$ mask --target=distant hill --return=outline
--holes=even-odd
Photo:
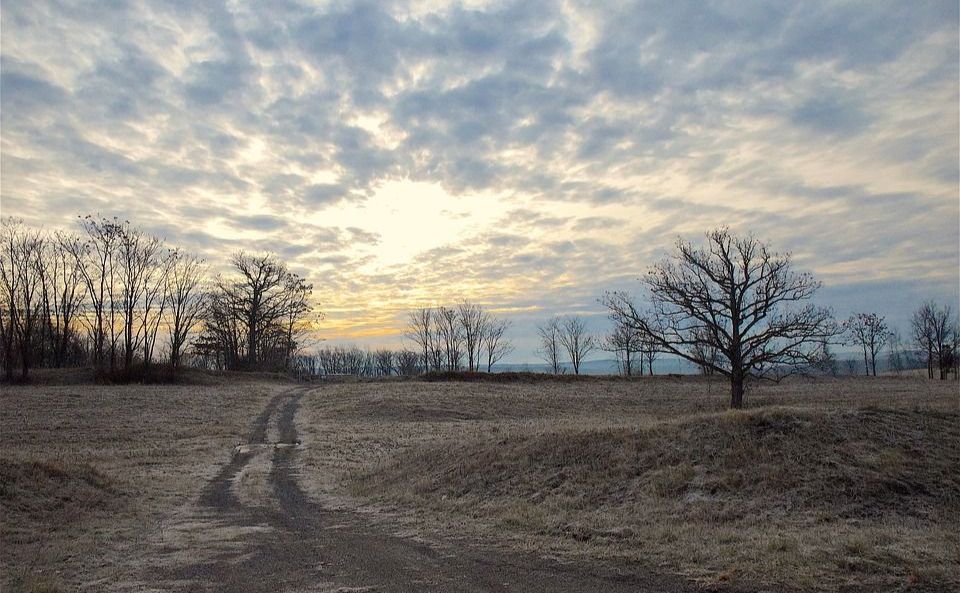
[[[696,374],[698,371],[695,365],[685,360],[674,357],[661,356],[654,363],[654,374],[658,375],[665,374]],[[593,375],[615,375],[620,373],[617,361],[612,359],[584,361],[581,365],[580,374]],[[551,370],[549,365],[542,363],[502,363],[494,366],[494,372],[532,372],[549,373]],[[566,374],[573,374],[573,366],[565,362],[562,366]],[[639,363],[635,362],[634,373],[639,373]]]
[[[697,366],[684,359],[674,356],[660,355],[654,363],[654,375],[674,374],[689,375],[700,373]],[[855,352],[835,352],[839,375],[864,374],[862,354]],[[581,366],[581,374],[592,375],[618,375],[620,371],[616,360],[611,359],[585,361]],[[549,373],[551,369],[548,365],[540,362],[532,363],[502,363],[494,366],[494,372],[530,372]],[[877,373],[891,373],[886,350],[877,359]],[[907,352],[905,358],[905,368],[909,369],[921,367],[913,353]],[[567,374],[573,374],[573,366],[566,362],[562,366]],[[634,366],[634,374],[639,373],[639,362]]]

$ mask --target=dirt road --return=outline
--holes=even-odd
[[[205,488],[196,511],[207,520],[237,527],[243,540],[235,550],[211,557],[198,554],[203,560],[174,567],[157,567],[156,580],[190,591],[277,592],[281,591],[474,592],[606,592],[679,591],[690,588],[677,578],[632,572],[625,574],[579,566],[562,565],[531,555],[496,552],[462,544],[440,543],[430,546],[394,535],[356,513],[326,508],[308,498],[297,482],[298,435],[294,420],[302,398],[309,393],[307,388],[297,388],[274,397],[255,421],[247,447],[239,447],[233,458]],[[271,455],[269,474],[270,504],[247,505],[236,492],[236,478],[258,453]],[[269,444],[266,436],[275,425],[280,443]]]

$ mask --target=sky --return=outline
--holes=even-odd
[[[825,284],[816,299],[844,318],[854,311],[876,311],[905,331],[911,311],[925,298],[960,306],[960,22],[957,1],[771,2],[304,2],[162,1],[46,2],[0,3],[0,213],[51,229],[72,228],[78,215],[95,213],[127,219],[205,258],[218,271],[237,250],[273,252],[313,283],[318,309],[325,313],[317,338],[369,346],[398,344],[408,310],[470,298],[513,322],[514,362],[535,360],[534,325],[555,314],[583,314],[597,333],[608,326],[599,300],[605,290],[628,290],[642,297],[642,276],[681,236],[695,241],[720,224],[761,238]]]

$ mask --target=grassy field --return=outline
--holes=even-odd
[[[633,381],[599,380],[505,384],[457,382],[384,382],[324,386],[307,397],[298,419],[306,446],[303,475],[313,495],[331,504],[360,509],[411,537],[468,539],[480,545],[529,550],[564,560],[586,560],[642,570],[645,566],[674,572],[707,586],[775,590],[955,590],[960,584],[960,404],[957,383],[904,379],[799,380],[753,388],[745,411],[725,411],[728,396],[723,383],[666,377]]]
[[[251,422],[272,394],[288,386],[273,382],[233,381],[219,384],[168,386],[114,386],[74,385],[4,386],[0,398],[0,556],[2,563],[0,591],[41,591],[124,589],[123,580],[137,578],[137,562],[150,563],[156,559],[138,557],[147,553],[145,543],[157,540],[179,505],[193,504],[204,484],[230,456],[235,445],[245,439]]]
[[[560,560],[595,563],[609,570],[653,570],[673,573],[710,587],[770,590],[956,590],[960,583],[960,397],[956,383],[894,378],[795,381],[753,388],[745,411],[728,412],[726,386],[697,378],[535,381],[522,377],[517,382],[393,381],[319,384],[304,396],[295,421],[303,444],[300,482],[325,505],[357,510],[382,527],[425,541],[464,541],[476,546],[529,551]],[[270,398],[291,384],[261,380],[207,380],[204,385],[146,386],[43,385],[4,387],[0,396],[0,550],[2,591],[149,591],[148,567],[223,551],[233,533],[197,515],[199,492],[228,460]],[[237,478],[236,493],[246,505],[268,504],[266,455]],[[267,441],[279,438],[271,425]]]

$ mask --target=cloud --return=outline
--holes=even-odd
[[[52,107],[62,103],[67,96],[67,92],[63,89],[42,79],[33,77],[25,73],[9,70],[10,66],[3,64],[4,71],[0,76],[0,87],[3,91],[2,96],[2,105],[5,113],[27,113],[39,109]]]
[[[272,3],[183,2],[71,6],[56,2],[2,3],[4,34],[0,57],[1,164],[3,212],[60,227],[89,210],[120,214],[214,259],[241,247],[274,250],[304,270],[325,269],[317,297],[341,311],[356,311],[346,300],[391,303],[399,316],[408,304],[463,292],[508,307],[543,306],[539,312],[588,311],[603,288],[627,286],[680,235],[695,238],[720,223],[758,232],[830,282],[840,305],[856,297],[843,286],[902,286],[908,279],[923,282],[938,299],[957,300],[960,154],[957,2],[680,3],[655,0],[599,3],[507,0],[466,7],[456,2],[434,9],[397,2]],[[449,205],[399,190],[393,199],[380,194],[401,181],[445,195]],[[432,224],[418,229],[410,210],[420,204],[446,213]],[[430,245],[400,262],[393,250]]]
[[[802,103],[791,115],[791,121],[796,124],[810,128],[817,131],[832,134],[841,134],[846,136],[862,132],[869,125],[871,118],[854,105],[835,98],[818,97]]]

